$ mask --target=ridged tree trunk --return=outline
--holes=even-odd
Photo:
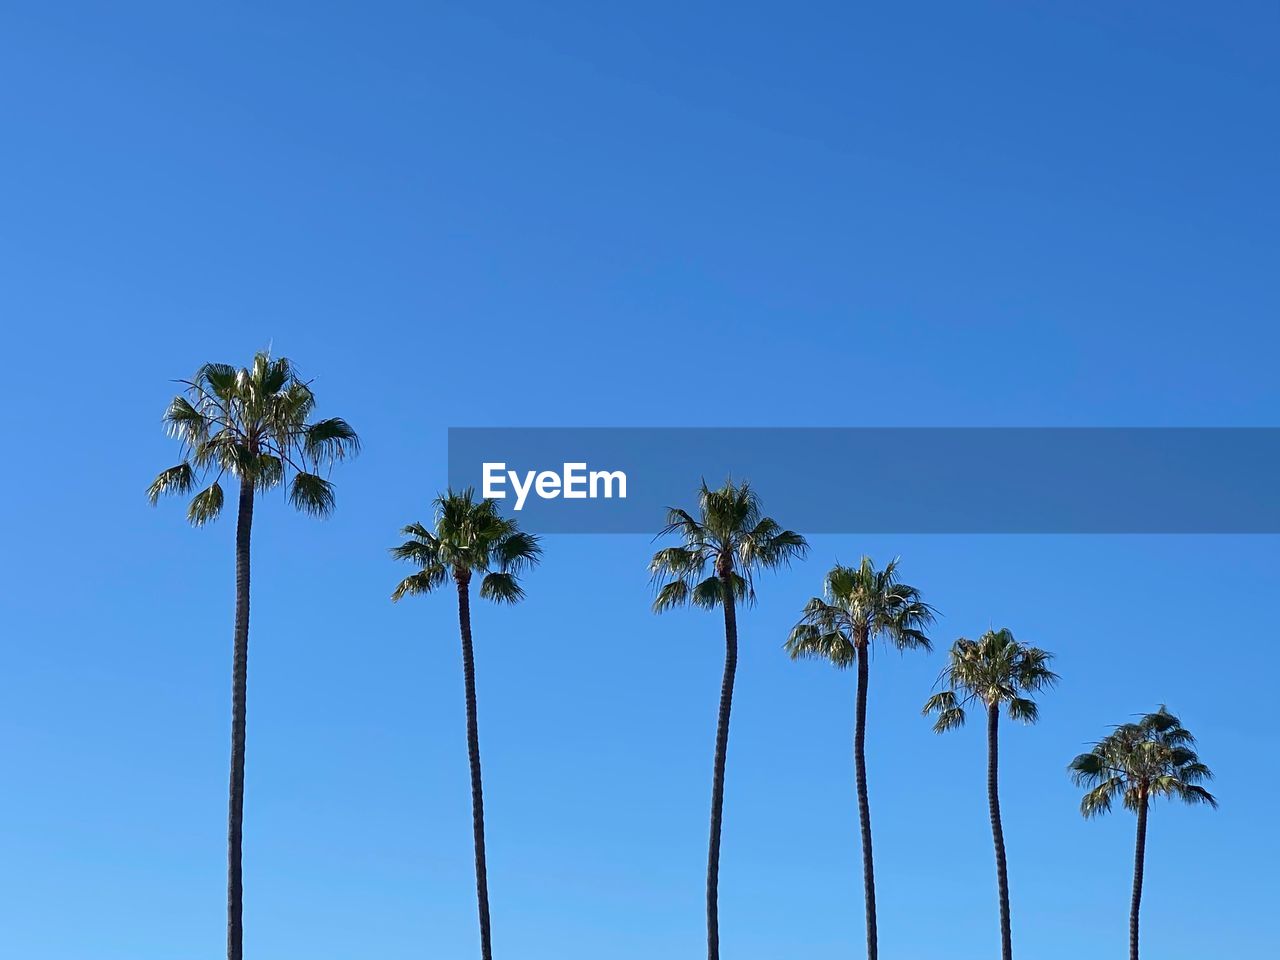
[[[857,670],[857,689],[854,746],[855,774],[862,848],[867,952],[868,960],[878,960],[878,945],[872,839],[865,759],[865,736],[869,673],[868,654],[869,643],[865,636],[855,638]]]
[[[248,632],[250,605],[250,549],[254,496],[253,483],[242,480],[240,486],[236,535],[235,609],[233,643],[231,763],[229,780],[227,914],[227,960],[243,960],[243,898],[242,853],[246,741]]]
[[[1148,797],[1143,793],[1137,815],[1137,829],[1135,853],[1133,886],[1131,902],[1130,923],[1130,960],[1139,960],[1139,917],[1143,883],[1148,809]]]
[[[469,606],[469,576],[456,577],[458,592],[458,609],[464,671],[467,733],[472,801],[474,850],[479,923],[480,927],[482,960],[492,960],[490,916],[485,845],[483,799],[479,744],[474,659]]]
[[[737,657],[738,644],[735,601],[730,570],[719,570],[724,616],[726,649],[718,716],[714,762],[706,893],[708,960],[719,960],[718,905],[718,884],[726,757]]]
[[[991,828],[995,851],[999,902],[1002,960],[1012,960],[1010,908],[1006,854],[998,791],[998,738],[999,704],[993,704],[988,707],[987,739],[988,743],[988,761],[987,784]]]

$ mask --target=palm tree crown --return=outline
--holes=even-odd
[[[170,434],[182,442],[182,462],[159,473],[147,491],[153,505],[161,495],[191,493],[208,473],[215,473],[212,482],[193,496],[188,509],[188,520],[198,527],[216,518],[225,502],[220,480],[227,473],[261,492],[283,484],[291,473],[289,497],[295,507],[314,516],[327,516],[334,507],[333,485],[318,472],[323,466],[359,452],[360,441],[353,429],[340,417],[309,422],[316,401],[308,383],[301,380],[288,359],[259,352],[248,369],[215,363],[202,365],[192,379],[179,381],[186,390],[173,398],[163,417]]]
[[[391,596],[396,602],[405,596],[429,593],[444,583],[451,576],[456,580],[468,582],[473,573],[483,574],[479,595],[496,602],[516,603],[525,595],[518,578],[526,569],[537,563],[541,553],[538,537],[519,530],[515,520],[501,517],[493,500],[476,500],[473,488],[459,492],[449,491],[435,499],[435,531],[415,522],[403,528],[401,533],[409,539],[391,550],[394,558],[414,563],[420,569],[402,580]]]
[[[976,641],[961,638],[955,641],[938,682],[947,688],[931,697],[922,711],[938,715],[933,729],[939,733],[962,726],[966,720],[965,705],[977,702],[988,708],[1006,705],[1009,718],[1032,724],[1038,719],[1038,707],[1031,695],[1055,684],[1059,678],[1048,666],[1053,657],[1046,651],[1018,642],[1008,628],[987,631]]]
[[[899,650],[932,648],[924,631],[934,620],[934,609],[922,601],[920,590],[898,580],[898,559],[889,562],[883,570],[877,570],[870,558],[864,556],[857,567],[836,564],[827,574],[824,584],[824,597],[814,597],[804,607],[801,620],[792,630],[785,646],[792,659],[814,658],[827,660],[839,668],[847,668],[856,662],[860,646],[877,637],[884,637]]]
[[[808,545],[801,534],[783,529],[771,518],[762,516],[758,496],[746,481],[736,484],[730,479],[720,488],[711,490],[703,480],[699,492],[697,517],[680,508],[669,508],[666,524],[658,536],[677,534],[684,544],[656,551],[650,563],[650,573],[660,586],[653,607],[657,613],[688,604],[710,609],[723,603],[721,579],[728,578],[736,601],[751,603],[755,598],[753,576],[756,570],[780,568],[805,555]]]
[[[1156,712],[1147,714],[1136,721],[1118,726],[1089,752],[1075,757],[1069,768],[1076,785],[1090,788],[1081,801],[1081,812],[1086,818],[1109,812],[1115,798],[1120,797],[1125,808],[1137,813],[1149,798],[1163,796],[1179,799],[1190,804],[1205,804],[1217,808],[1217,799],[1200,784],[1212,779],[1212,773],[1194,751],[1195,737],[1162,705]]]

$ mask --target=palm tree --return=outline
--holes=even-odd
[[[824,597],[813,597],[804,608],[801,621],[793,628],[785,646],[792,659],[814,658],[826,660],[841,670],[856,665],[857,685],[854,744],[855,773],[863,858],[866,934],[868,960],[876,960],[878,953],[872,837],[865,760],[865,739],[870,645],[877,637],[885,639],[900,651],[932,648],[924,630],[934,619],[934,610],[922,601],[919,590],[898,580],[898,559],[889,562],[883,570],[877,570],[870,558],[864,556],[858,567],[835,565],[825,578]]]
[[[668,509],[666,524],[658,536],[677,535],[682,545],[663,548],[654,554],[648,568],[658,589],[652,608],[658,613],[689,604],[707,609],[723,608],[726,650],[720,697],[715,747],[706,892],[708,960],[719,960],[718,883],[726,755],[738,648],[736,604],[755,602],[754,572],[782,567],[805,554],[808,545],[800,534],[783,528],[771,518],[762,515],[758,496],[746,481],[736,484],[731,479],[714,491],[703,481],[699,490],[697,516],[675,507]]]
[[[493,500],[476,500],[472,488],[457,492],[449,490],[435,499],[434,531],[417,522],[402,528],[406,541],[390,551],[395,559],[409,561],[419,569],[399,582],[391,597],[396,602],[406,596],[430,593],[452,579],[456,588],[465,688],[465,705],[470,772],[477,899],[483,960],[492,959],[490,915],[485,847],[483,801],[470,604],[470,584],[474,573],[482,575],[479,596],[498,603],[516,603],[525,596],[518,576],[538,562],[541,552],[537,537],[519,530],[514,520],[500,516]]]
[[[173,398],[162,418],[170,434],[181,442],[181,462],[157,475],[147,492],[153,506],[162,495],[191,493],[212,475],[212,481],[194,494],[187,509],[188,520],[198,528],[218,517],[225,501],[221,481],[225,475],[238,479],[238,511],[235,552],[236,592],[233,639],[232,734],[228,827],[227,960],[241,960],[243,953],[242,841],[246,728],[246,696],[250,584],[250,544],[255,495],[288,482],[290,502],[300,511],[317,517],[327,516],[334,508],[333,485],[318,472],[326,465],[359,452],[359,439],[350,426],[340,418],[309,421],[316,402],[309,383],[300,379],[289,360],[259,352],[250,367],[238,369],[227,364],[204,364],[190,380],[179,380],[185,390]]]
[[[1212,773],[1200,760],[1194,749],[1195,738],[1163,704],[1156,712],[1147,714],[1136,721],[1118,726],[1089,752],[1077,756],[1068,767],[1076,785],[1090,788],[1081,801],[1080,810],[1086,818],[1108,813],[1116,796],[1138,817],[1130,914],[1130,960],[1139,959],[1139,918],[1143,881],[1148,811],[1151,798],[1164,796],[1191,804],[1207,804],[1216,809],[1218,800],[1200,784],[1212,779]]]
[[[1056,683],[1059,677],[1048,668],[1053,654],[1017,641],[1010,630],[1005,628],[997,631],[989,630],[976,641],[960,638],[953,645],[939,682],[947,688],[931,697],[924,706],[923,714],[936,713],[935,732],[940,733],[963,726],[966,719],[965,706],[976,703],[983,705],[987,715],[987,787],[991,826],[995,851],[999,900],[1002,959],[1012,959],[1010,912],[1006,857],[998,791],[998,725],[1001,706],[1005,706],[1010,718],[1030,724],[1038,720],[1038,707],[1032,695]]]

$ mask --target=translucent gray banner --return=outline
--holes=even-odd
[[[529,531],[548,533],[653,533],[661,526],[667,506],[693,507],[700,481],[716,487],[728,477],[749,480],[760,493],[766,512],[785,526],[808,533],[1280,533],[1280,428],[450,428],[448,483],[492,496]]]

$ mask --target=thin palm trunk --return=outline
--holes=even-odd
[[[995,851],[999,900],[1002,960],[1012,960],[1010,906],[1005,845],[1003,833],[998,791],[998,736],[999,704],[993,704],[988,707],[987,737],[988,741],[988,762],[987,785],[991,827]]]
[[[735,603],[732,584],[728,576],[723,574],[720,579],[724,613],[726,650],[718,717],[714,763],[706,894],[708,950],[708,960],[719,960],[718,910],[718,881],[723,809],[724,785],[728,737],[737,659],[738,644]]]
[[[242,852],[246,742],[247,667],[250,594],[250,549],[254,495],[252,481],[242,480],[240,486],[235,550],[236,562],[235,588],[236,592],[233,643],[232,714],[231,762],[229,782],[228,831],[227,930],[227,960],[243,960],[243,897]]]
[[[866,935],[868,960],[877,960],[878,954],[874,870],[871,828],[865,759],[865,744],[867,697],[869,675],[868,652],[869,645],[867,639],[861,637],[856,640],[857,684],[854,748],[855,771],[863,861]]]
[[[1148,799],[1144,794],[1141,798],[1137,816],[1137,831],[1135,853],[1133,886],[1131,902],[1130,925],[1130,960],[1139,960],[1139,920],[1144,872],[1145,851],[1147,827]]]
[[[465,691],[468,747],[472,801],[474,850],[479,922],[480,926],[482,960],[492,960],[490,917],[485,846],[483,799],[479,745],[474,659],[469,606],[469,578],[459,577],[457,581],[459,621],[462,645]]]

